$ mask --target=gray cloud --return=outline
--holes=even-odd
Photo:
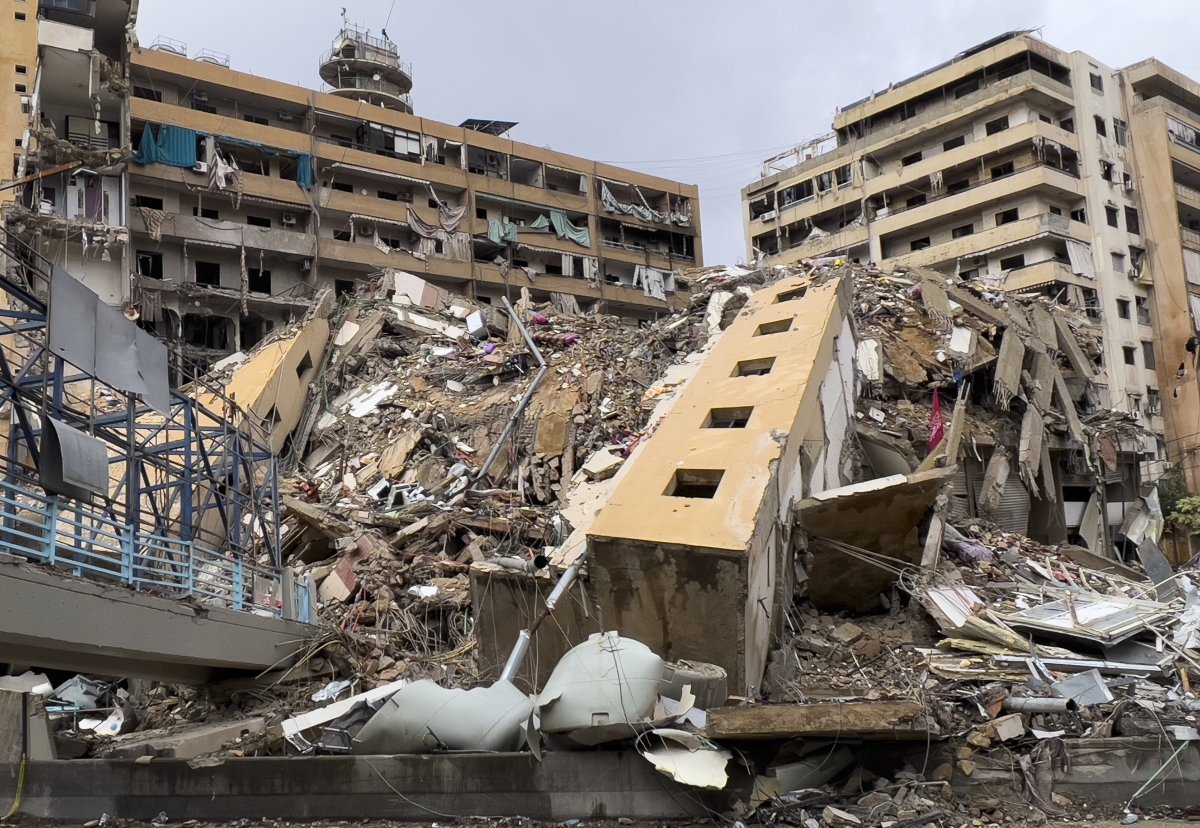
[[[344,0],[352,20],[378,32],[392,10],[387,30],[413,68],[416,113],[455,124],[468,116],[516,120],[515,139],[700,185],[706,261],[732,263],[744,255],[739,190],[756,177],[762,159],[826,131],[836,108],[952,57],[955,53],[1009,29],[1041,27],[1044,38],[1060,48],[1085,51],[1114,68],[1153,56],[1200,78],[1200,57],[1194,56],[1200,8],[1193,0],[1147,0],[1134,4],[1103,0],[1011,0],[1003,3],[955,0],[850,0],[838,4],[788,0],[609,0],[603,3],[519,0],[504,4],[465,0],[450,3]],[[201,6],[182,0],[141,0],[137,34],[145,46],[160,34],[186,41],[192,51],[206,47],[230,54],[232,67],[308,87],[318,86],[317,63],[341,23],[340,0],[306,4],[276,0],[210,0]]]

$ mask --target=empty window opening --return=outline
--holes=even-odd
[[[955,148],[960,147],[965,145],[965,136],[961,135],[943,142],[943,151],[949,151]]]
[[[215,209],[211,208],[193,207],[193,215],[197,217],[213,220],[219,220],[219,211]]]
[[[1124,364],[1133,366],[1136,365],[1136,349],[1131,346],[1126,346],[1122,347],[1123,353]]]
[[[268,269],[248,268],[248,288],[251,292],[271,294],[271,271]]]
[[[1099,115],[1094,116],[1095,129],[1098,136],[1103,137],[1107,137],[1106,124],[1105,119]]]
[[[1018,208],[1011,208],[997,213],[995,216],[996,225],[998,226],[1018,221],[1019,213]]]
[[[16,21],[26,21],[26,13],[22,12],[15,12],[14,16]]]
[[[1071,219],[1078,222],[1085,223],[1087,222],[1086,210],[1083,208],[1072,210],[1070,214]]]
[[[1101,75],[1096,73],[1090,73],[1089,75],[1091,88],[1098,91],[1103,91],[1103,81]]]
[[[918,195],[910,197],[906,200],[905,204],[906,208],[911,208],[923,205],[927,203],[927,194],[918,194]]]
[[[136,255],[137,269],[138,275],[142,277],[151,278],[160,280],[164,278],[163,271],[163,255],[159,252],[147,252],[137,251]]]
[[[1059,124],[1060,128],[1069,133],[1074,133],[1074,126],[1073,117],[1060,120]]]
[[[268,125],[268,121],[267,118],[251,114],[243,114],[243,120],[249,122],[259,125]]]
[[[969,224],[954,228],[951,230],[952,238],[959,238],[971,235],[974,233],[974,229],[973,224]]]
[[[775,357],[760,358],[740,361],[736,364],[733,376],[743,377],[746,376],[760,376],[769,374],[773,367],[775,361]]]
[[[1117,299],[1116,302],[1118,317],[1122,319],[1131,319],[1130,310],[1131,304],[1129,300],[1123,299]]]
[[[789,330],[793,322],[793,318],[790,318],[781,320],[760,324],[756,330],[754,336],[761,336],[775,334],[785,332]]]
[[[254,216],[247,216],[246,221],[248,225],[266,228],[270,228],[272,225],[271,218]]]
[[[298,379],[303,383],[309,379],[314,367],[313,361],[310,353],[306,352],[297,366],[296,371]]]
[[[27,66],[23,65],[16,65],[15,68],[16,73],[20,75],[27,75]]]
[[[1025,266],[1025,258],[1023,253],[1017,255],[1000,259],[999,266],[1002,271],[1012,270],[1021,268]]]
[[[913,251],[921,250],[929,247],[931,243],[929,236],[914,240],[910,244],[910,250]]]
[[[705,424],[705,428],[734,428],[738,429],[745,428],[752,413],[754,407],[726,407],[711,409]]]
[[[233,320],[223,316],[206,316],[194,314],[185,314],[183,318],[183,338],[187,344],[198,347],[222,351],[229,351],[232,345],[232,338]]]
[[[15,92],[19,94],[27,94],[27,85],[22,83],[17,83],[14,87]]]
[[[1128,126],[1126,122],[1121,119],[1113,117],[1114,140],[1121,146],[1128,146]]]
[[[775,303],[780,303],[799,299],[805,297],[808,287],[802,285],[801,287],[779,293],[775,299]]]
[[[486,209],[482,207],[477,207],[475,211],[476,218],[479,219],[486,220],[488,217],[488,213]]]
[[[197,284],[212,286],[220,286],[220,265],[217,263],[198,261],[195,264],[195,280]]]
[[[1054,205],[1049,206],[1049,211],[1051,215],[1061,216],[1063,213],[1062,208]]]
[[[1152,323],[1150,310],[1147,299],[1143,297],[1136,297],[1135,302],[1137,318],[1138,323],[1144,325],[1151,325]]]
[[[1009,127],[1009,120],[1007,116],[995,119],[985,124],[985,132],[989,136],[1008,129]]]
[[[955,194],[969,189],[970,185],[970,179],[962,179],[957,181],[949,183],[946,188],[947,194]]]
[[[398,197],[397,193],[393,192],[379,190],[377,193],[378,198],[391,201],[398,201]]]
[[[1101,160],[1100,165],[1101,176],[1103,180],[1111,182],[1113,179],[1113,175],[1114,167],[1113,163],[1107,161]]]
[[[992,179],[999,178],[1012,174],[1014,171],[1014,165],[1012,161],[990,168],[990,175]]]
[[[901,166],[907,166],[921,161],[923,156],[921,151],[918,151],[905,156],[900,159]]]
[[[134,196],[134,206],[160,210],[164,209],[164,199],[141,195]]]
[[[1126,229],[1129,233],[1140,234],[1140,218],[1137,209],[1127,206],[1124,209],[1126,221]]]
[[[337,191],[354,193],[354,187],[350,184],[342,182],[333,182],[331,188]]]
[[[242,318],[240,328],[241,347],[244,349],[251,348],[258,344],[268,333],[274,329],[275,324],[272,320],[268,320],[256,315],[250,315]]]
[[[693,469],[677,469],[666,492],[667,496],[706,499],[713,499],[723,476],[724,470]]]
[[[1107,224],[1112,227],[1119,227],[1119,211],[1116,207],[1106,206],[1105,208],[1106,220]]]

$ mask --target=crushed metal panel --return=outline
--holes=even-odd
[[[109,487],[108,464],[106,445],[103,441],[80,432],[66,424],[44,415],[42,422],[41,462],[39,468],[41,485],[48,491],[76,499],[87,500],[92,495],[107,495]]]
[[[1179,596],[1178,584],[1173,570],[1168,560],[1160,550],[1155,542],[1149,538],[1145,538],[1138,544],[1137,554],[1150,580],[1154,584],[1156,596],[1159,601],[1166,602],[1172,601]]]
[[[1117,643],[1143,631],[1154,622],[1172,614],[1172,607],[1157,602],[1137,601],[1116,596],[1084,594],[1080,593],[1016,612],[1000,615],[1001,619],[1016,628],[1038,631],[1101,644]]]

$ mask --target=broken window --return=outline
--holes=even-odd
[[[198,261],[195,264],[195,280],[197,284],[212,286],[220,286],[220,266],[218,263]]]
[[[954,90],[954,97],[957,99],[961,98],[976,91],[980,88],[979,80],[972,80],[959,85]]]
[[[910,244],[910,251],[916,251],[930,247],[931,241],[929,236],[911,241]]]
[[[1063,212],[1061,207],[1054,205],[1049,205],[1049,212],[1051,215],[1062,216]]]
[[[1126,221],[1126,230],[1130,233],[1140,235],[1140,218],[1137,209],[1127,206],[1124,209]]]
[[[1156,364],[1153,343],[1152,341],[1142,341],[1143,361],[1144,367],[1148,370],[1155,370]]]
[[[223,351],[231,350],[233,323],[231,319],[219,316],[207,316],[195,314],[185,314],[182,320],[182,331],[184,340],[187,344],[198,347]]]
[[[839,188],[849,186],[852,182],[852,168],[850,163],[834,169],[835,181]]]
[[[163,254],[160,252],[144,251],[136,251],[137,272],[140,277],[152,278],[160,280],[164,278],[163,271]]]
[[[267,217],[247,216],[246,223],[251,226],[255,226],[265,228],[269,228],[273,225],[271,219]]]
[[[1023,253],[1017,255],[1000,259],[999,266],[1002,271],[1015,270],[1025,266],[1025,258]]]
[[[1137,296],[1134,300],[1134,304],[1138,309],[1138,325],[1146,325],[1150,324],[1150,301],[1143,296]]]
[[[924,194],[918,194],[907,199],[905,203],[906,208],[911,208],[923,205],[927,202],[927,196]]]
[[[665,493],[667,496],[709,499],[714,498],[723,475],[723,470],[693,469],[677,469]]]
[[[1141,274],[1144,261],[1145,250],[1135,246],[1128,247],[1130,264],[1129,273],[1130,278],[1138,278]]]
[[[961,135],[943,142],[943,151],[949,151],[955,148],[960,147],[965,145],[965,136]]]
[[[917,115],[918,111],[917,103],[911,101],[910,102],[906,102],[897,108],[897,121],[903,121],[909,119]]]
[[[197,99],[193,98],[191,102],[191,109],[211,114],[217,114],[217,110],[216,107]]]
[[[1012,161],[990,168],[990,174],[991,178],[995,179],[1010,175],[1014,172],[1014,165]]]
[[[1099,162],[1100,166],[1100,170],[1102,179],[1109,182],[1113,182],[1113,176],[1114,166],[1112,162],[1102,160]]]
[[[1078,209],[1072,210],[1070,216],[1072,220],[1083,223],[1087,223],[1086,211],[1083,207]]]
[[[1125,299],[1117,299],[1116,302],[1118,317],[1122,319],[1131,319],[1130,310],[1131,304],[1129,300]]]
[[[1099,115],[1095,115],[1094,118],[1095,129],[1098,136],[1103,137],[1107,136],[1105,119]]]
[[[914,164],[922,160],[923,155],[921,151],[917,151],[901,158],[900,163],[902,167]]]
[[[790,204],[805,200],[813,197],[815,193],[814,182],[811,180],[805,180],[780,191],[779,196],[781,206],[786,206]]]
[[[989,136],[1008,129],[1009,127],[1009,120],[1007,116],[995,119],[985,124],[985,133]]]
[[[967,224],[951,229],[952,238],[959,238],[971,235],[974,233],[974,229],[973,224]]]
[[[377,197],[381,199],[392,201],[397,201],[399,196],[394,192],[380,190],[377,193]]]
[[[738,377],[767,375],[772,369],[776,357],[765,357],[761,358],[740,361],[736,364],[733,376]]]
[[[1147,386],[1146,405],[1145,409],[1148,414],[1158,414],[1161,410],[1161,397],[1158,389]]]
[[[1059,125],[1060,128],[1069,133],[1074,133],[1074,125],[1073,118],[1068,118],[1060,120]]]
[[[268,269],[248,268],[247,288],[252,292],[268,294],[272,294],[271,285],[271,271]]]
[[[1098,91],[1103,91],[1103,81],[1101,75],[1096,73],[1091,73],[1089,74],[1091,88]]]
[[[163,199],[159,198],[141,195],[134,196],[134,207],[144,207],[150,209],[162,210],[164,207]]]
[[[1125,365],[1136,366],[1136,349],[1132,346],[1123,346],[1122,351]]]
[[[1106,220],[1107,224],[1112,227],[1119,227],[1119,211],[1116,207],[1106,206],[1105,208]]]
[[[335,230],[333,233],[333,237],[335,241],[344,242],[348,242],[352,241],[352,233],[348,230]]]
[[[947,184],[946,189],[947,194],[954,194],[962,192],[970,188],[970,179],[961,179],[960,180]]]
[[[831,189],[833,185],[833,177],[831,172],[826,172],[818,175],[816,179],[817,185],[818,192],[825,192]]]
[[[752,413],[754,407],[738,407],[714,408],[710,410],[705,426],[707,428],[745,428]]]
[[[342,182],[333,182],[330,186],[337,191],[354,193],[354,188],[351,184]]]
[[[339,279],[334,282],[335,292],[335,296],[339,298],[345,296],[349,296],[354,294],[356,289],[356,283],[352,280],[343,280]]]
[[[1018,208],[1011,208],[995,214],[995,221],[997,226],[1003,225],[1009,223],[1016,222],[1019,217],[1019,213]]]
[[[241,347],[245,349],[255,347],[274,327],[276,323],[256,315],[250,315],[243,318],[240,328],[241,334]]]
[[[1128,126],[1126,122],[1121,119],[1113,117],[1114,140],[1121,146],[1128,146]]]

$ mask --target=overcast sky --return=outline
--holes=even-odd
[[[763,159],[827,131],[836,108],[952,57],[955,53],[1010,29],[1040,27],[1042,38],[1063,49],[1085,51],[1109,66],[1120,67],[1154,56],[1195,77],[1200,77],[1200,3],[1195,0],[1004,0],[998,3],[975,0],[603,0],[511,0],[507,2],[380,0],[205,0],[139,0],[138,38],[146,46],[161,34],[186,42],[192,53],[204,47],[229,54],[232,68],[310,87],[319,87],[318,60],[340,26],[343,1],[350,19],[377,34],[384,26],[414,70],[414,108],[419,115],[457,124],[469,116],[519,121],[513,139],[700,185],[705,259],[708,264],[734,262],[745,256],[738,191],[756,177]]]

